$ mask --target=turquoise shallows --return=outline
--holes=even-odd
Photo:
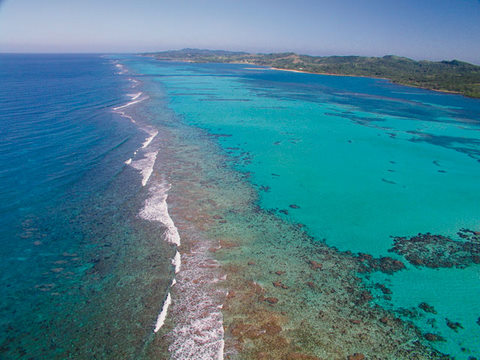
[[[129,65],[139,73],[153,76],[148,80],[162,84],[169,98],[169,106],[186,123],[217,135],[219,144],[231,157],[233,166],[238,170],[249,174],[249,179],[259,192],[259,204],[263,209],[274,211],[289,222],[303,224],[311,236],[343,251],[362,252],[378,256],[393,256],[407,263],[407,270],[388,276],[376,274],[366,281],[374,284],[379,276],[394,290],[391,301],[377,300],[386,307],[393,309],[407,308],[417,310],[420,302],[427,302],[437,309],[437,314],[421,314],[412,320],[425,332],[439,333],[447,341],[433,343],[434,347],[459,359],[480,354],[480,325],[476,322],[480,315],[480,266],[475,265],[465,269],[431,269],[417,268],[388,251],[393,245],[391,236],[409,236],[426,232],[454,236],[461,227],[479,231],[480,207],[480,101],[459,96],[394,85],[384,80],[365,78],[326,76],[273,70],[241,65],[168,63],[147,59],[134,59]],[[457,332],[447,327],[445,318],[462,324],[463,328]]]

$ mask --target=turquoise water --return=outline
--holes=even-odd
[[[136,59],[126,63],[139,73],[150,76],[147,81],[156,82],[164,87],[169,99],[168,105],[183,122],[215,135],[224,151],[229,155],[234,168],[246,174],[259,193],[259,205],[292,223],[299,223],[318,241],[325,240],[327,244],[342,251],[363,252],[378,256],[392,256],[403,259],[388,252],[393,243],[390,236],[410,236],[426,232],[454,236],[461,227],[479,231],[480,199],[478,188],[480,177],[479,100],[398,86],[383,80],[301,74],[235,65],[166,63],[147,59]],[[425,332],[438,333],[446,340],[431,344],[440,351],[462,358],[480,354],[479,340],[480,336],[479,265],[472,265],[465,269],[427,269],[411,266],[404,260],[408,268],[393,275],[365,276],[365,282],[373,284],[381,277],[393,293],[389,302],[380,297],[376,300],[388,309],[415,308],[423,301],[433,305],[438,314],[420,314],[411,320]],[[445,318],[460,322],[463,328],[456,332],[446,326]]]
[[[353,353],[361,350],[369,357],[382,349],[406,359],[412,347],[405,340],[403,326],[377,322],[385,312],[375,310],[375,303],[419,327],[420,338],[412,338],[461,360],[480,355],[480,300],[480,265],[467,262],[464,268],[428,268],[415,266],[391,251],[394,236],[413,236],[421,231],[455,237],[460,227],[479,231],[480,205],[478,187],[480,172],[480,101],[395,85],[383,80],[301,74],[240,65],[168,63],[136,56],[50,55],[1,55],[0,60],[0,268],[4,293],[0,306],[0,358],[213,359],[226,354],[232,358],[253,358],[254,339],[243,348],[231,338],[236,320],[247,318],[252,305],[265,318],[267,335],[289,337],[293,351],[329,358],[339,349]],[[350,273],[360,267],[356,252],[399,258],[407,268],[394,273]],[[242,294],[242,288],[254,289],[244,298],[260,296],[260,304],[245,302],[247,308],[229,309],[230,289]],[[374,295],[371,306],[353,302],[364,287]],[[429,332],[443,337],[445,341],[429,342],[420,335]],[[384,344],[390,330],[400,332],[395,344]],[[310,259],[323,259],[323,272],[313,268]],[[366,326],[372,337],[357,337],[359,326]],[[435,309],[435,314],[418,308],[424,302]],[[379,283],[391,290],[388,297],[379,290]],[[448,326],[446,320],[462,324],[455,330]],[[319,308],[324,309],[323,320],[318,320]],[[333,334],[331,324],[340,325]]]

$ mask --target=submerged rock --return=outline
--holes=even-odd
[[[278,325],[275,321],[271,321],[267,323],[266,323],[261,326],[262,330],[264,330],[266,334],[271,335],[275,335],[281,332],[282,331],[282,327]]]
[[[437,312],[434,308],[434,307],[425,302],[423,302],[418,305],[419,308],[426,312],[434,314],[437,314]]]
[[[452,321],[447,318],[445,318],[447,326],[456,332],[458,332],[458,329],[461,328],[463,329],[463,326],[458,322],[454,322]]]
[[[389,321],[387,320],[389,320],[387,316],[385,316],[381,318],[380,321],[381,322],[384,324],[388,324]]]
[[[384,285],[380,283],[376,283],[378,284],[375,284],[375,287],[379,288],[382,292],[383,294],[387,295],[392,294],[392,291]]]
[[[323,264],[315,261],[313,260],[309,260],[308,263],[309,263],[311,268],[313,269],[311,270],[322,270],[323,266]]]
[[[480,263],[480,236],[477,232],[466,229],[461,229],[457,234],[459,238],[458,240],[442,235],[434,235],[430,233],[420,233],[415,236],[409,237],[394,237],[394,245],[389,251],[394,252],[405,257],[410,263],[416,266],[423,266],[433,268],[447,268],[451,267],[464,268],[471,265]]]
[[[370,292],[365,290],[360,293],[359,297],[355,300],[355,304],[358,305],[362,305],[373,299],[373,297]]]
[[[267,302],[273,305],[274,304],[278,303],[278,299],[274,297],[266,297],[268,298],[263,299]]]
[[[277,281],[273,282],[273,284],[274,286],[279,288],[288,289],[289,287],[284,284],[280,281]]]
[[[423,335],[426,340],[433,342],[444,341],[446,340],[441,336],[437,334],[430,333],[427,333]]]
[[[381,180],[386,183],[391,184],[396,184],[396,182],[394,182],[394,181],[383,178]]]
[[[363,272],[369,272],[380,271],[384,273],[391,274],[398,271],[405,269],[405,265],[399,260],[394,259],[390,257],[375,258],[371,255],[363,253],[358,253],[358,258],[362,264],[360,271]]]

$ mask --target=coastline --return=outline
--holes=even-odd
[[[460,92],[448,90],[440,89],[434,89],[426,87],[418,86],[397,82],[389,78],[371,76],[361,75],[341,74],[321,72],[323,73],[311,72],[300,70],[287,69],[283,68],[270,67],[268,68],[272,70],[293,72],[296,73],[301,73],[319,75],[333,76],[346,77],[352,77],[367,78],[385,80],[397,85],[405,86],[413,88],[428,90],[447,94],[460,95],[468,98],[475,99],[479,98],[468,96]]]
[[[162,61],[182,62],[189,63],[217,63],[221,64],[225,63],[229,64],[250,65],[258,66],[258,67],[272,70],[293,72],[296,73],[300,73],[322,75],[330,76],[351,77],[367,78],[385,80],[390,82],[393,84],[414,88],[455,95],[460,95],[466,98],[475,99],[480,99],[480,97],[476,96],[470,96],[458,91],[449,90],[445,89],[435,89],[430,87],[420,86],[415,85],[396,81],[390,78],[371,75],[362,75],[346,74],[323,72],[310,72],[310,71],[281,68],[276,67],[267,65],[262,65],[246,61],[230,61],[226,62],[204,61],[199,61],[188,59],[159,59],[154,56],[156,55],[140,55],[142,56],[151,57],[157,60]]]

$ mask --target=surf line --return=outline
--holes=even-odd
[[[148,97],[144,97],[137,100],[133,100],[123,105],[113,108],[114,111],[119,111],[117,110],[123,109],[130,106],[140,102],[146,99]],[[136,99],[141,95],[134,95],[137,96]]]
[[[149,96],[142,96],[143,94],[144,93],[140,92],[136,94],[128,94],[128,96],[130,96],[132,100],[129,102],[123,105],[116,107],[113,108],[113,111],[118,114],[131,120],[133,124],[137,122],[133,119],[133,117],[127,114],[122,110],[133,105],[141,102],[149,98],[147,97]]]
[[[143,92],[139,92],[134,94],[127,94],[132,100],[123,105],[119,106],[113,108],[113,111],[129,119],[134,123],[136,123],[132,116],[128,115],[122,110],[128,107],[148,99],[148,96],[143,94]],[[113,62],[117,68],[122,70],[117,74],[123,74],[128,72],[125,66],[117,61]],[[132,87],[136,87],[140,81],[129,77],[129,81],[133,82]]]
[[[159,314],[156,321],[154,329],[154,333],[156,333],[161,329],[165,322],[166,317],[168,312],[168,307],[169,307],[171,303],[171,299],[170,290],[167,295],[167,297],[162,306],[161,312]],[[172,283],[170,286],[170,288],[174,285],[172,281]]]
[[[125,164],[131,166],[137,170],[139,170],[142,176],[142,186],[146,186],[149,179],[153,172],[153,168],[158,152],[153,151],[153,152],[144,153],[142,159],[136,160],[133,157],[126,160]],[[141,102],[149,98],[145,95],[141,91],[133,94],[127,94],[131,99],[132,101],[120,106],[113,108],[113,112],[118,114],[123,117],[130,119],[131,123],[136,123],[135,119],[124,111],[124,109],[130,106]],[[159,131],[149,126],[145,127],[140,127],[141,130],[145,131],[148,135],[145,139],[140,148],[135,151],[134,156],[137,154],[138,150],[147,148],[158,134]],[[135,85],[139,82],[134,79],[130,79],[131,81],[135,81]]]
[[[143,178],[142,182],[142,186],[145,186],[153,171],[153,166],[158,152],[150,152],[145,154],[143,159],[134,162],[132,157],[125,161],[125,165],[130,165],[141,172]],[[141,90],[140,92],[125,94],[131,98],[131,101],[123,105],[119,106],[113,108],[113,111],[121,116],[129,119],[132,123],[136,123],[135,119],[124,111],[126,108],[139,103],[149,98],[149,96],[144,94]],[[141,130],[145,131],[148,135],[143,142],[141,147],[135,151],[134,156],[137,154],[138,150],[147,148],[158,134],[158,131],[150,126],[144,127],[140,126]],[[133,83],[132,87],[137,87],[139,81],[133,78],[127,79]],[[114,63],[116,67],[120,67],[128,72],[125,68],[125,66],[116,61]]]
[[[181,268],[181,255],[177,248],[180,246],[180,237],[178,230],[169,214],[167,200],[168,192],[172,186],[163,180],[160,184],[153,184],[149,189],[151,196],[145,200],[145,204],[139,215],[143,218],[150,221],[157,221],[163,224],[166,229],[164,233],[164,240],[175,246],[175,254],[171,261],[175,274],[178,274]],[[142,187],[146,185],[153,171],[153,167],[159,151],[145,153],[143,158],[135,161],[131,158],[124,162],[129,165],[140,171],[142,175]],[[153,332],[156,333],[163,327],[168,313],[168,309],[172,302],[170,290],[176,284],[176,280],[174,276],[168,290],[167,295],[163,303],[154,326]],[[124,109],[150,98],[141,92],[133,94],[126,94],[132,99],[128,103],[113,108],[114,112],[129,119],[132,123],[136,123],[133,117],[126,113]],[[147,132],[148,136],[143,143],[140,149],[144,149],[148,147],[153,140],[158,134],[158,130],[150,128],[142,129]],[[114,65],[121,70],[119,74],[123,74],[128,72],[123,64],[117,63]],[[138,79],[128,78],[133,83],[132,87],[138,86]],[[133,154],[136,155],[139,149]]]
[[[158,154],[158,150],[144,154],[143,158],[138,160],[132,161],[132,158],[128,159],[125,163],[131,166],[135,169],[139,171],[142,176],[142,186],[146,186],[153,172],[153,168]]]
[[[158,130],[154,130],[152,131],[148,131],[148,133],[150,136],[146,138],[143,144],[142,143],[142,148],[146,148],[153,140],[158,134]]]
[[[167,205],[168,192],[172,186],[165,181],[158,184],[152,184],[150,191],[151,196],[145,200],[145,204],[139,215],[143,219],[151,221],[157,221],[166,227],[163,236],[165,241],[175,246],[175,254],[171,262],[174,268],[175,274],[178,274],[181,268],[181,255],[178,249],[181,243],[180,235],[168,211],[168,203]],[[161,329],[165,322],[168,313],[168,309],[172,301],[170,291],[172,287],[176,284],[176,280],[174,277],[169,287],[168,292],[156,321],[153,332],[156,333]]]
[[[137,160],[137,159],[130,158],[124,163],[131,166],[140,172],[142,176],[142,186],[146,186],[147,183],[151,176],[153,172],[153,168],[158,154],[158,151],[149,152],[143,153],[143,158]],[[158,130],[151,128],[147,128],[145,129],[141,129],[147,132],[149,136],[145,140],[140,148],[135,151],[134,156],[135,157],[138,151],[147,148],[153,140],[158,134]]]

